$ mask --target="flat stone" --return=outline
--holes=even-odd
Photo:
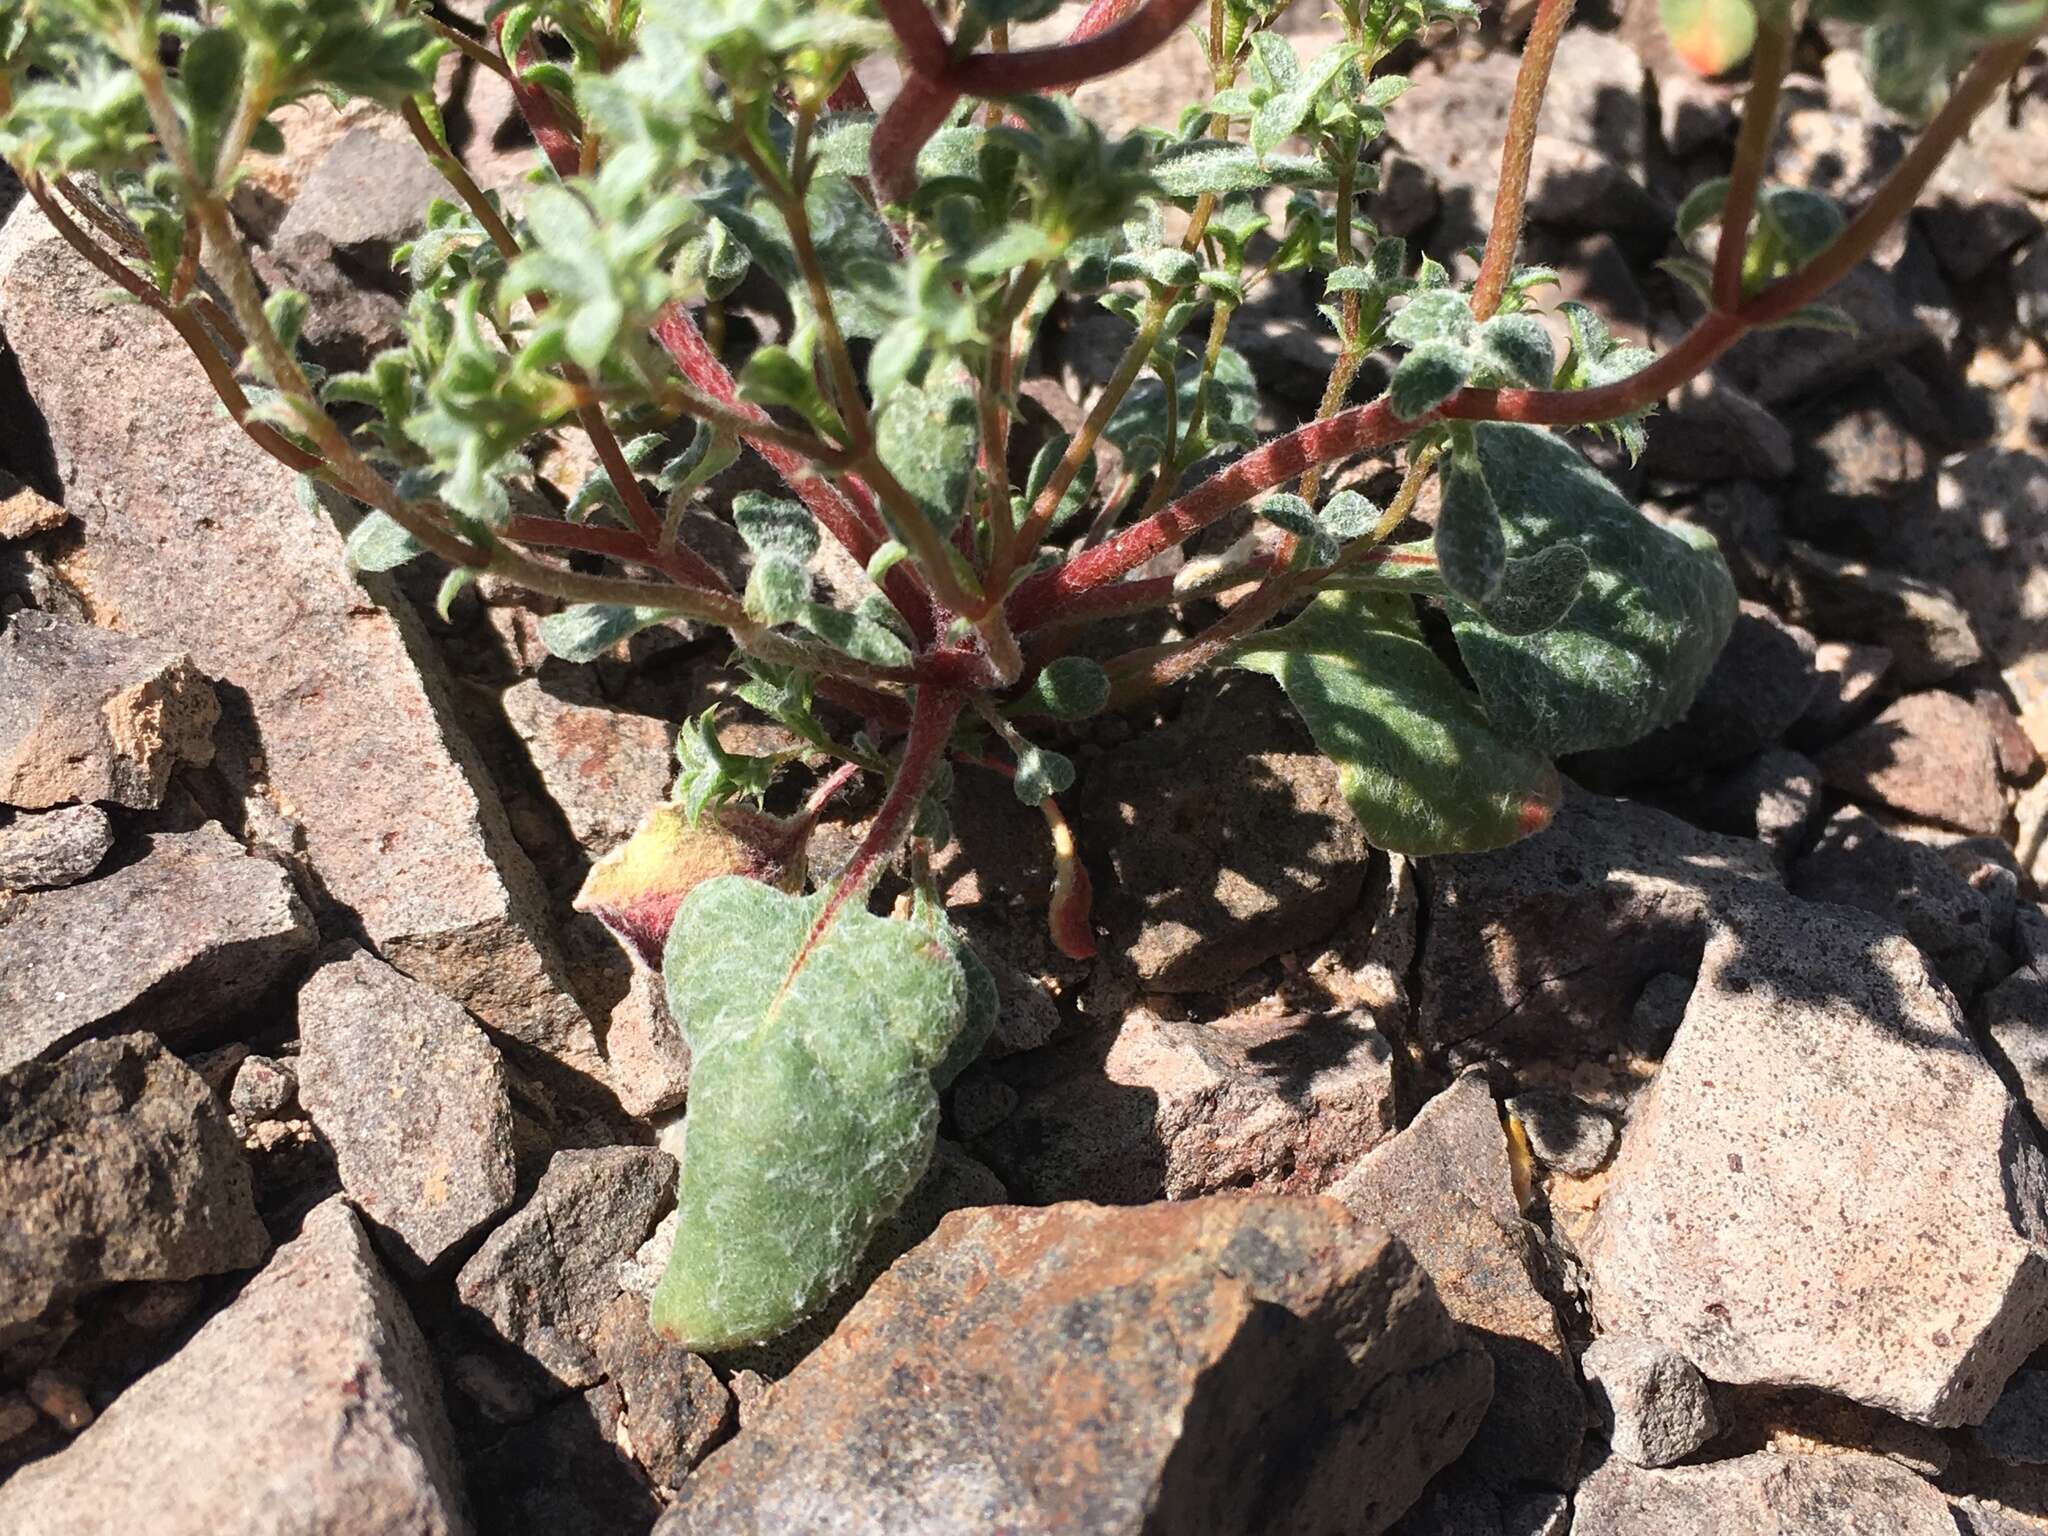
[[[1285,1194],[1317,1193],[1394,1130],[1395,1091],[1392,1049],[1367,1015],[1249,1013],[1206,1023],[1165,1019],[1137,1008],[1114,1030],[1095,1030],[1046,1049],[1005,1058],[985,1070],[1016,1095],[1016,1110],[970,1144],[1020,1201],[1037,1204],[1077,1198],[1120,1204],[1240,1190]]]
[[[560,810],[577,842],[592,854],[602,854],[633,835],[647,811],[665,800],[675,775],[674,725],[660,719],[566,700],[548,691],[539,679],[528,679],[507,690],[501,699],[509,722],[525,745],[550,799]]]
[[[1854,1451],[1810,1456],[1765,1452],[1695,1467],[1643,1470],[1614,1455],[1593,1472],[1577,1491],[1573,1536],[1768,1536],[1952,1536],[1956,1526],[1945,1498],[1927,1483],[1888,1459]]]
[[[1109,865],[1111,878],[1097,882],[1097,914],[1145,987],[1168,993],[1222,987],[1259,963],[1323,937],[1358,903],[1370,851],[1339,787],[1336,767],[1310,746],[1273,685],[1252,676],[1231,676],[1211,691],[1196,690],[1175,722],[1092,764],[1081,788],[1082,848]]]
[[[1887,918],[1901,926],[1958,998],[1967,1004],[2007,962],[1998,931],[1996,894],[1974,888],[1936,848],[1891,834],[1870,815],[1854,807],[1845,807],[1828,821],[1816,846],[1791,868],[1791,889],[1804,900],[1844,905]]]
[[[0,803],[38,810],[76,802],[103,801],[139,809],[160,805],[171,774],[180,763],[206,764],[213,757],[212,732],[220,714],[218,700],[187,657],[153,644],[49,615],[21,612],[0,633]]]
[[[448,705],[447,684],[422,626],[388,578],[351,576],[332,520],[296,500],[292,476],[219,414],[212,391],[173,333],[104,298],[105,282],[47,230],[26,204],[0,234],[0,322],[64,470],[66,506],[84,530],[62,573],[89,599],[96,621],[189,653],[206,674],[231,686],[253,729],[222,745],[221,769],[298,826],[316,883],[387,962],[462,1003],[487,1026],[589,1077],[602,1072],[590,1026],[563,987],[541,889]]]
[[[1595,1222],[1580,1247],[1592,1281],[1592,1312],[1603,1330],[1648,1336],[1680,1351],[1715,1382],[1816,1387],[1923,1424],[1950,1425],[1980,1420],[2010,1374],[2048,1334],[2048,1170],[2007,1091],[1966,1035],[1953,999],[1898,930],[1845,908],[1778,900],[1717,924],[1675,1043],[1629,1122]]]
[[[1536,1160],[1547,1168],[1575,1177],[1586,1177],[1599,1171],[1612,1157],[1618,1137],[1614,1122],[1604,1111],[1577,1097],[1547,1089],[1530,1089],[1506,1101],[1507,1112],[1520,1127]]]
[[[1665,407],[1650,418],[1643,462],[1646,473],[1661,478],[1697,482],[1724,480],[1773,480],[1792,474],[1795,448],[1789,431],[1777,415],[1711,370],[1673,392]]]
[[[1418,1033],[1427,1047],[1465,1058],[1543,1059],[1610,1049],[1625,1031],[1636,999],[1653,976],[1693,971],[1706,942],[1709,916],[1738,900],[1778,887],[1779,876],[1766,851],[1755,842],[1709,834],[1645,805],[1601,798],[1569,787],[1557,816],[1545,831],[1497,852],[1431,859],[1420,866],[1427,901],[1416,989]]]
[[[595,1347],[604,1314],[621,1291],[617,1265],[641,1245],[675,1197],[676,1162],[667,1154],[651,1148],[617,1147],[556,1152],[529,1201],[494,1231],[458,1274],[456,1288],[462,1304],[481,1317],[495,1333],[568,1388],[590,1387],[602,1377]]]
[[[1759,840],[1781,867],[1804,850],[1822,811],[1820,767],[1804,754],[1785,748],[1772,748],[1747,761],[1709,789],[1698,803],[1695,820],[1712,830]]]
[[[15,1066],[86,1036],[134,1023],[174,1041],[226,1020],[258,999],[316,944],[314,929],[284,870],[249,854],[215,822],[195,832],[155,834],[141,839],[141,857],[114,873],[81,885],[22,896],[0,905],[0,1068]]]
[[[1567,1490],[1574,1485],[1586,1409],[1553,1306],[1539,1285],[1537,1245],[1516,1201],[1505,1135],[1483,1072],[1473,1070],[1425,1104],[1410,1125],[1360,1163],[1327,1191],[1363,1222],[1395,1233],[1429,1274],[1450,1315],[1471,1330],[1494,1358],[1494,1400],[1460,1465],[1491,1487],[1530,1482]]]
[[[1826,783],[1854,798],[1970,833],[1999,834],[2004,828],[2009,811],[1999,769],[1997,744],[1989,723],[1965,700],[1943,692],[1924,692],[1899,698],[1870,723],[1821,753],[1818,759]]]
[[[63,1309],[86,1293],[114,1283],[186,1279],[256,1266],[269,1251],[269,1239],[255,1209],[246,1157],[220,1106],[201,1079],[148,1034],[82,1043],[54,1062],[31,1062],[0,1075],[0,1208],[9,1213],[0,1227],[0,1348],[12,1348],[60,1323]]]
[[[879,1280],[831,1338],[752,1411],[740,1435],[702,1465],[657,1528],[661,1536],[829,1529],[851,1536],[919,1530],[1070,1532],[1382,1533],[1471,1435],[1487,1398],[1487,1358],[1455,1329],[1425,1276],[1400,1243],[1322,1201],[1243,1196],[1114,1209],[1080,1204],[958,1212]]]
[[[62,507],[52,502],[8,472],[0,469],[0,542],[27,539],[59,527],[68,520],[68,515]]]
[[[1981,661],[1984,653],[1969,614],[1949,590],[1919,577],[1834,556],[1795,539],[1785,540],[1786,563],[1779,570],[1778,591],[1785,617],[1821,635],[1883,647],[1891,656],[1890,677],[1901,687],[1922,689]]]
[[[595,1345],[605,1373],[622,1391],[626,1433],[634,1455],[657,1487],[672,1491],[736,1425],[735,1400],[705,1360],[655,1335],[649,1323],[647,1302],[637,1295],[622,1294],[603,1315]]]
[[[161,1536],[338,1536],[344,1532],[404,1532],[411,1536],[457,1536],[468,1528],[459,1513],[454,1464],[434,1366],[403,1300],[382,1274],[352,1213],[332,1199],[309,1213],[297,1238],[277,1252],[259,1275],[169,1359],[127,1388],[70,1447],[16,1472],[0,1489],[0,1527],[20,1536],[122,1536],[144,1529]]]
[[[333,1150],[343,1189],[394,1266],[407,1275],[421,1275],[512,1203],[515,1192],[514,1131],[505,1064],[485,1034],[461,1007],[363,952],[319,969],[299,993],[299,1100]]]
[[[1711,1441],[1719,1426],[1704,1377],[1683,1355],[1653,1341],[1611,1335],[1595,1340],[1580,1358],[1589,1398],[1605,1425],[1613,1452],[1637,1467],[1666,1467],[1693,1454]]]
[[[622,1108],[630,1115],[650,1119],[683,1104],[687,1094],[692,1055],[668,1009],[663,982],[656,973],[635,965],[626,993],[612,1010],[605,1045],[609,1075]]]
[[[112,824],[104,811],[93,805],[73,805],[40,812],[23,812],[0,828],[0,890],[21,890],[66,886],[84,879],[96,871],[114,843]]]

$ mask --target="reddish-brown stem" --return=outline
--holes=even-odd
[[[1771,17],[1768,7],[1760,7],[1758,20],[1759,30],[1752,63],[1752,83],[1744,105],[1741,130],[1734,156],[1723,209],[1711,287],[1713,308],[1731,311],[1741,306],[1744,263],[1758,194],[1776,123],[1782,83],[1790,63],[1792,40],[1788,25]]]
[[[1202,0],[1147,0],[1143,6],[1104,30],[1081,37],[1079,27],[1067,42],[1039,48],[968,56],[944,67],[943,82],[962,94],[983,97],[1014,95],[1060,89],[1116,72],[1164,44],[1195,10]]]
[[[833,112],[872,111],[872,104],[864,85],[850,68],[826,99],[826,109]]]
[[[508,59],[508,77],[516,105],[542,151],[558,175],[566,178],[578,173],[581,149],[576,139],[565,126],[554,101],[545,91],[523,82],[519,71],[540,59],[540,53],[530,36],[521,43],[515,59]],[[501,15],[492,22],[493,38],[502,57],[505,16]]]
[[[965,703],[962,694],[928,684],[916,690],[910,725],[898,771],[860,846],[835,881],[804,948],[816,943],[849,899],[861,899],[910,831],[921,800],[943,762],[953,726]]]
[[[915,164],[919,151],[943,123],[962,94],[917,72],[906,76],[900,90],[875,127],[870,146],[870,176],[878,196],[886,203],[906,203],[915,189]],[[922,11],[922,0],[911,1]]]
[[[860,763],[847,762],[839,765],[812,791],[799,815],[805,823],[814,822],[833,798],[862,771]]]
[[[1492,224],[1472,299],[1473,314],[1483,322],[1496,313],[1511,277],[1521,233],[1538,121],[1558,43],[1574,9],[1574,0],[1540,0],[1519,66],[1504,143]]]
[[[911,71],[927,79],[935,79],[948,68],[950,44],[923,0],[877,0],[877,5],[901,46]]]

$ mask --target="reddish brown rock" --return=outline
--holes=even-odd
[[[1818,759],[1826,783],[1851,797],[1967,832],[1997,835],[2005,826],[2008,805],[2000,777],[1997,743],[1990,723],[1968,701],[1944,692],[1923,692],[1898,699],[1870,723],[1822,753]]]
[[[530,679],[507,690],[502,699],[508,721],[525,745],[550,799],[559,807],[576,841],[593,854],[602,853],[631,837],[647,811],[664,800],[675,774],[673,724],[654,718],[571,701],[548,691],[538,679]]]
[[[1459,1335],[1403,1245],[1324,1202],[1249,1196],[1116,1209],[1074,1204],[1038,1209],[1003,1207],[957,1213],[880,1279],[827,1343],[778,1386],[737,1438],[698,1469],[659,1536],[834,1530],[847,1536],[912,1530],[1125,1533],[1147,1532],[1374,1536],[1388,1526],[1467,1440],[1485,1404],[1490,1373],[1483,1352]]]

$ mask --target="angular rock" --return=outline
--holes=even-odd
[[[1392,1536],[1565,1536],[1571,1527],[1571,1501],[1563,1494],[1528,1487],[1501,1493],[1454,1470],[1434,1481],[1422,1500],[1393,1527]]]
[[[63,508],[50,501],[5,470],[0,470],[0,542],[26,539],[61,526],[69,517]]]
[[[1794,893],[1806,900],[1848,906],[1889,919],[1901,926],[1957,997],[1967,1003],[2006,962],[1998,929],[1995,897],[1977,889],[1954,870],[1938,849],[1890,834],[1871,815],[1846,806],[1828,821],[1816,846],[1793,866],[1789,879]]]
[[[1928,1484],[1890,1460],[1860,1452],[1808,1456],[1763,1452],[1696,1467],[1643,1470],[1614,1455],[1591,1474],[1578,1490],[1572,1536],[1766,1536],[1952,1536],[1956,1527],[1945,1498]]]
[[[1613,1120],[1598,1108],[1572,1095],[1544,1089],[1531,1089],[1506,1100],[1506,1110],[1520,1128],[1535,1159],[1545,1167],[1575,1177],[1591,1176],[1610,1160],[1618,1138]]]
[[[1423,1274],[1398,1241],[1356,1223],[1330,1203],[1251,1196],[1117,1209],[1080,1204],[958,1212],[883,1277],[825,1345],[775,1388],[736,1439],[705,1461],[656,1530],[663,1536],[827,1529],[845,1533],[998,1529],[1022,1533],[1380,1533],[1469,1438],[1487,1397],[1486,1356],[1457,1333]]]
[[[1873,721],[1821,753],[1818,760],[1825,782],[1851,797],[1966,832],[1996,835],[2003,830],[2009,812],[1999,770],[1997,745],[1990,724],[1967,701],[1941,691],[1908,695],[1894,702]]]
[[[26,1061],[87,1035],[134,1022],[174,1041],[230,1017],[257,999],[315,945],[314,928],[283,870],[246,852],[217,823],[208,823],[197,831],[146,836],[139,860],[98,880],[0,903],[0,1069]]]
[[[1985,446],[1944,462],[1937,477],[1938,513],[1923,520],[1915,538],[1898,537],[1901,548],[1910,544],[1914,570],[1946,585],[1969,612],[1988,651],[2002,668],[2019,704],[2022,722],[2038,745],[2048,738],[2048,456]]]
[[[1794,453],[1791,435],[1778,416],[1712,371],[1676,390],[1666,409],[1658,411],[1650,420],[1643,462],[1646,472],[1659,478],[1696,482],[1723,480],[1774,480],[1793,473]]]
[[[2048,1370],[2026,1368],[2015,1373],[1987,1417],[1972,1433],[1977,1446],[1987,1454],[2007,1463],[2034,1464],[2048,1463]]]
[[[1200,991],[1225,985],[1253,966],[1326,935],[1360,899],[1370,851],[1340,789],[1335,765],[1311,748],[1272,685],[1259,678],[1232,676],[1213,692],[1191,695],[1176,722],[1093,764],[1082,786],[1083,847],[1108,862],[1113,878],[1097,882],[1097,911],[1146,988],[1168,992]]]
[[[252,1053],[236,1067],[228,1099],[230,1108],[247,1123],[278,1118],[296,1104],[299,1085],[295,1067],[266,1056]]]
[[[337,1536],[357,1532],[406,1532],[410,1536],[457,1536],[464,1531],[436,1371],[404,1302],[379,1270],[359,1225],[337,1199],[308,1214],[298,1238],[277,1252],[259,1275],[170,1358],[124,1391],[69,1448],[20,1470],[0,1488],[0,1527],[20,1536],[122,1536],[140,1529],[167,1536]]]
[[[1824,641],[1816,647],[1815,666],[1821,681],[1812,703],[1792,733],[1794,744],[1809,751],[1834,739],[1851,726],[1876,699],[1878,686],[1889,673],[1893,657],[1885,646]]]
[[[674,725],[656,718],[573,702],[549,693],[539,679],[528,679],[507,690],[502,699],[507,718],[529,753],[551,800],[561,811],[575,840],[594,855],[604,853],[631,836],[648,810],[664,801],[675,775]]]
[[[1605,150],[1630,167],[1641,167],[1648,152],[1649,134],[1644,61],[1627,42],[1614,35],[1581,27],[1568,29],[1558,43],[1542,111],[1537,122],[1540,132]]]
[[[160,646],[45,614],[21,612],[0,633],[0,803],[41,810],[70,803],[102,801],[141,809],[159,805],[174,767],[184,761],[204,766],[213,756],[212,731],[219,718],[219,701],[188,658]]]
[[[220,768],[299,825],[317,884],[389,963],[460,1002],[489,1027],[592,1076],[602,1071],[589,1025],[563,988],[538,882],[446,705],[446,685],[419,623],[387,578],[355,578],[344,568],[340,533],[325,514],[296,500],[292,476],[219,414],[213,394],[175,334],[104,298],[105,283],[23,205],[0,234],[0,323],[65,472],[65,505],[82,526],[82,543],[63,558],[63,575],[89,598],[96,621],[190,653],[201,670],[235,689],[254,729],[221,743]]]
[[[1590,1400],[1606,1426],[1613,1453],[1638,1467],[1664,1467],[1686,1458],[1708,1443],[1717,1431],[1717,1418],[1705,1380],[1685,1356],[1652,1341],[1612,1335],[1595,1340],[1580,1358]]]
[[[1963,1536],[2038,1536],[2043,1527],[2038,1518],[2028,1518],[1996,1503],[1972,1496],[1954,1500],[1950,1506]]]
[[[1754,842],[1705,833],[1647,806],[1593,796],[1569,787],[1560,810],[1547,830],[1498,852],[1431,859],[1421,866],[1427,904],[1417,989],[1417,1024],[1425,1045],[1466,1059],[1480,1055],[1517,1059],[1604,1051],[1621,1038],[1639,994],[1654,975],[1691,973],[1706,942],[1709,916],[1748,894],[1776,889],[1779,878],[1766,852]]]
[[[1526,1480],[1564,1490],[1574,1485],[1586,1409],[1554,1309],[1537,1280],[1539,1261],[1533,1234],[1520,1215],[1499,1114],[1482,1072],[1473,1070],[1427,1103],[1411,1124],[1332,1186],[1327,1193],[1368,1225],[1387,1228],[1403,1241],[1428,1273],[1451,1316],[1473,1331],[1494,1359],[1494,1400],[1460,1465],[1490,1487],[1505,1488]]]
[[[531,1423],[522,1424],[466,1463],[471,1499],[483,1532],[542,1532],[550,1536],[635,1536],[647,1530],[661,1506],[619,1438],[623,1401],[618,1387],[608,1382],[560,1403]]]
[[[1779,900],[1717,925],[1675,1043],[1632,1117],[1582,1253],[1592,1280],[1592,1311],[1604,1330],[1649,1336],[1681,1352],[1716,1382],[1817,1387],[1902,1417],[1937,1426],[1975,1421],[1989,1410],[2006,1378],[2048,1333],[2048,1172],[2015,1103],[1965,1034],[1953,1000],[1898,930],[1843,908]]]
[[[94,873],[112,847],[114,839],[111,823],[105,812],[92,805],[73,805],[38,813],[25,811],[0,828],[0,890],[23,890],[71,885]]]
[[[595,1343],[600,1364],[622,1393],[626,1431],[635,1457],[658,1488],[674,1490],[715,1445],[727,1437],[737,1421],[733,1397],[703,1359],[657,1336],[649,1325],[647,1304],[639,1295],[621,1295],[604,1314]]]
[[[1112,1034],[1105,1029],[991,1064],[987,1072],[1017,1095],[1016,1110],[970,1143],[1019,1201],[1036,1205],[1077,1198],[1121,1204],[1242,1190],[1291,1195],[1317,1193],[1394,1130],[1395,1092],[1392,1050],[1367,1015],[1243,1014],[1208,1023],[1164,1019],[1138,1008]]]
[[[463,1304],[481,1317],[508,1344],[521,1351],[564,1386],[583,1389],[601,1378],[595,1346],[604,1314],[621,1290],[617,1265],[640,1246],[675,1196],[676,1163],[668,1154],[650,1148],[618,1147],[557,1152],[529,1201],[491,1234],[457,1275],[457,1292]]]
[[[62,1308],[93,1289],[121,1282],[185,1279],[255,1266],[269,1252],[269,1239],[255,1209],[246,1157],[224,1113],[202,1080],[151,1036],[138,1034],[81,1044],[54,1062],[28,1063],[0,1075],[0,1222],[0,1348],[11,1348],[59,1321]]]
[[[1821,812],[1821,775],[1817,764],[1803,754],[1781,747],[1760,753],[1708,790],[1697,806],[1695,820],[1712,830],[1759,840],[1781,866],[1801,853]]]
[[[1987,1054],[2039,1124],[2048,1124],[2048,1064],[2048,972],[2038,962],[2020,967],[1984,994],[1975,1012],[1980,1038],[1985,1039]]]
[[[630,1115],[648,1119],[681,1105],[686,1098],[692,1057],[668,1008],[660,976],[635,965],[627,992],[613,1008],[605,1041],[609,1076],[622,1108]]]
[[[1984,653],[1968,614],[1949,590],[1923,579],[1832,556],[1799,540],[1785,540],[1787,560],[1779,572],[1778,585],[1784,617],[1819,634],[1882,647],[1892,655],[1892,676],[1901,687],[1920,688],[1936,683],[1981,660]]]
[[[515,1194],[514,1129],[505,1064],[487,1037],[461,1007],[362,952],[318,969],[299,993],[298,1097],[316,1127],[333,1149],[343,1189],[394,1266],[407,1275],[420,1276],[511,1203]]]

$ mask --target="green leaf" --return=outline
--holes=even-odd
[[[1831,244],[1845,225],[1844,214],[1832,198],[1801,188],[1776,186],[1760,191],[1757,209],[1765,227],[1775,235],[1787,264],[1796,268]]]
[[[929,379],[925,387],[901,386],[883,403],[876,424],[876,449],[883,463],[912,496],[934,527],[948,534],[962,517],[975,466],[978,424],[971,384],[962,370]]]
[[[1025,716],[1041,714],[1064,720],[1080,720],[1100,712],[1108,704],[1110,685],[1106,671],[1100,664],[1088,658],[1069,656],[1055,659],[1040,671],[1029,689],[1009,707],[1011,713]]]
[[[436,612],[443,622],[452,622],[452,607],[455,600],[465,588],[471,584],[480,573],[476,567],[461,566],[450,570],[444,578],[438,591],[435,606]]]
[[[810,367],[785,346],[769,344],[756,348],[741,368],[737,381],[740,398],[756,405],[787,407],[805,418],[815,429],[829,437],[843,437],[845,429],[837,413],[824,396]]]
[[[1357,45],[1346,43],[1326,51],[1313,60],[1294,80],[1265,101],[1253,117],[1250,139],[1253,150],[1262,157],[1295,133],[1309,116],[1317,98],[1357,54]]]
[[[757,559],[750,573],[744,595],[744,606],[749,616],[764,624],[775,625],[797,622],[810,601],[810,577],[804,566],[784,551],[770,550]]]
[[[1319,513],[1320,522],[1330,535],[1341,542],[1360,537],[1376,527],[1382,516],[1382,509],[1358,492],[1346,490],[1335,493],[1324,504]]]
[[[240,35],[226,27],[216,27],[202,31],[185,46],[180,61],[178,79],[190,125],[190,146],[193,159],[203,175],[213,176],[223,131],[236,106],[240,89],[244,48]]]
[[[1482,424],[1473,428],[1479,460],[1502,519],[1510,557],[1531,558],[1559,544],[1576,545],[1590,568],[1564,622],[1535,634],[1507,635],[1476,611],[1454,603],[1450,611],[1456,642],[1493,722],[1504,735],[1552,755],[1626,744],[1683,715],[1710,670],[1733,623],[1736,601],[1731,578],[1710,536],[1693,529],[1674,532],[1645,518],[1563,440],[1541,429],[1513,424]]]
[[[1416,347],[1395,368],[1387,394],[1394,414],[1402,420],[1414,420],[1438,406],[1465,385],[1473,368],[1472,351],[1451,341],[1430,341]]]
[[[820,545],[820,534],[814,515],[799,502],[770,496],[760,492],[743,492],[733,498],[732,513],[735,525],[752,552],[758,556],[774,552],[784,554],[799,562],[809,561]]]
[[[1482,609],[1487,624],[1506,635],[1529,635],[1553,628],[1567,616],[1590,574],[1590,562],[1584,551],[1574,544],[1555,544],[1532,555],[1507,559],[1500,587]]]
[[[424,546],[400,525],[382,511],[371,511],[358,522],[345,541],[344,556],[351,569],[368,572],[384,572],[403,565],[424,552]]]
[[[1478,328],[1465,295],[1451,289],[1435,288],[1420,292],[1410,299],[1388,324],[1387,333],[1391,340],[1412,347],[1429,342],[1447,342],[1467,347],[1475,341]]]
[[[1238,652],[1237,665],[1275,677],[1323,752],[1338,764],[1342,791],[1371,843],[1395,852],[1429,855],[1501,847],[1544,827],[1558,802],[1561,788],[1552,765],[1535,753],[1506,742],[1489,724],[1476,701],[1427,645],[1406,598],[1333,591],[1320,596],[1290,624],[1255,636]]]
[[[1447,461],[1441,473],[1441,508],[1433,542],[1441,575],[1450,594],[1483,608],[1502,584],[1507,556],[1505,535],[1492,493],[1477,461],[1460,452]]]
[[[1071,760],[1057,752],[1027,744],[1017,754],[1016,773],[1012,781],[1013,792],[1021,803],[1032,806],[1071,787],[1075,779],[1075,769]]]
[[[908,643],[890,627],[871,614],[846,611],[823,604],[806,602],[796,614],[795,621],[835,649],[862,662],[884,667],[908,667],[914,658]]]
[[[1690,191],[1681,204],[1676,217],[1675,228],[1678,239],[1683,242],[1707,224],[1718,220],[1725,205],[1730,183],[1728,177],[1717,177],[1701,183]]]
[[[571,606],[540,621],[537,634],[550,654],[563,660],[582,663],[595,660],[632,635],[672,617],[666,609],[587,603]]]
[[[692,1055],[675,1243],[649,1317],[657,1333],[694,1351],[714,1351],[773,1337],[814,1310],[849,1279],[875,1228],[909,1193],[929,1161],[939,1114],[931,1073],[945,1059],[968,1014],[968,980],[952,948],[925,925],[879,918],[828,891],[797,898],[745,878],[723,877],[698,884],[683,901],[665,947],[663,973],[671,1008]]]
[[[1521,313],[1495,316],[1479,330],[1477,349],[1483,363],[1507,382],[1533,388],[1547,388],[1556,369],[1556,354],[1549,332],[1536,315]]]
[[[1660,12],[1666,32],[1682,59],[1699,74],[1710,76],[1722,74],[1740,64],[1754,47],[1758,21],[1751,0],[1660,0]]]

